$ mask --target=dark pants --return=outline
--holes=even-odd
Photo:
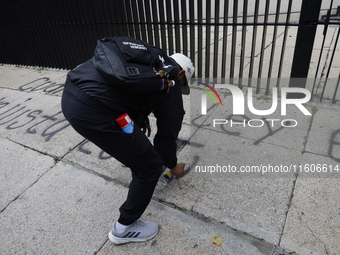
[[[132,134],[123,133],[115,119],[122,113],[107,113],[91,107],[77,99],[74,95],[64,91],[62,99],[62,110],[65,117],[77,132],[92,142],[104,151],[131,169],[132,175],[132,180],[130,184],[127,199],[120,208],[120,218],[117,220],[122,224],[127,225],[131,224],[139,218],[143,214],[151,199],[156,185],[163,170],[163,164],[159,155],[148,139],[136,124]]]

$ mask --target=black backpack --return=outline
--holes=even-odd
[[[174,79],[178,74],[179,66],[174,60],[166,55],[160,48],[151,45],[141,40],[128,37],[109,37],[98,40],[93,59],[93,63],[98,72],[113,85],[121,88],[131,93],[138,93],[152,91],[159,91],[168,87],[168,81]]]

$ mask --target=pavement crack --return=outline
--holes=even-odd
[[[230,233],[238,236],[242,236],[246,240],[250,241],[252,245],[261,251],[265,248],[271,247],[272,250],[271,255],[284,255],[297,254],[294,252],[288,252],[278,245],[269,242],[259,237],[254,236],[246,232],[229,226],[224,222],[218,221],[218,220],[204,215],[193,210],[193,207],[189,210],[178,206],[173,203],[164,200],[159,198],[153,197],[152,200],[162,204],[165,206],[168,206],[185,214],[203,222],[214,225],[221,228]]]
[[[273,39],[269,44],[264,47],[263,51],[264,51],[273,44]],[[247,67],[248,66],[252,63],[252,60],[249,61],[249,62],[244,65],[243,70],[244,71]],[[253,59],[254,59],[261,55],[262,51],[262,49],[259,53],[255,54],[254,53]],[[284,32],[280,33],[278,36],[277,34],[276,40],[281,37],[281,36],[285,34],[285,32]],[[288,31],[286,32],[287,34],[288,32]]]
[[[19,194],[13,199],[10,201],[8,203],[0,212],[1,213],[5,211],[8,207],[9,206],[14,202],[20,198],[26,191],[32,187],[46,174],[57,164],[55,163],[54,162],[53,166],[51,166],[48,170],[41,174],[41,176],[40,176],[32,183],[28,186]]]
[[[103,174],[101,174],[93,170],[89,169],[74,162],[67,160],[63,160],[62,162],[73,165],[74,166],[92,175],[94,175],[103,179],[108,182],[110,182],[121,185],[122,186],[128,188],[129,186],[130,185],[118,179],[113,178]]]
[[[110,238],[106,238],[105,240],[98,249],[99,250],[95,251],[93,255],[97,255],[102,249],[108,241],[109,239]]]
[[[293,185],[291,195],[289,200],[288,207],[283,225],[281,233],[278,244],[280,245],[284,233],[287,220],[290,208],[292,204],[292,202],[294,195],[295,189],[299,174],[297,173],[296,172],[295,179],[293,182]],[[304,140],[303,148],[301,152],[302,153],[302,157],[301,160],[303,158],[304,154],[306,151],[306,147],[308,139],[312,126],[313,120],[315,116],[314,114],[311,118],[308,129],[307,134],[305,137],[305,142]]]
[[[83,140],[74,146],[69,148],[67,152],[61,157],[60,156],[60,160],[61,160],[67,155],[73,151],[77,148],[88,139],[83,139]]]
[[[273,43],[273,39],[272,41],[268,43],[269,44],[265,46],[263,50],[263,51],[270,47]],[[277,36],[276,39],[276,40],[282,36],[282,34],[283,36],[285,32],[283,32]],[[254,58],[260,56],[258,55],[262,54],[262,49],[258,54],[254,56]]]
[[[181,212],[185,214],[193,217],[201,221],[215,225],[224,227],[237,233],[245,235],[253,238],[259,241],[265,241],[264,239],[257,237],[255,237],[246,232],[238,230],[238,229],[230,227],[224,222],[222,222],[210,217],[208,217],[200,213],[196,212],[191,209],[192,210],[188,210],[184,208],[178,206],[173,203],[171,203],[159,198],[153,197],[152,199],[155,201],[160,203],[166,206],[168,206]]]
[[[281,233],[278,244],[279,246],[281,243],[281,241],[284,233],[287,220],[289,212],[292,202],[294,195],[294,193],[295,189],[298,176],[297,174],[295,177],[295,181],[294,179],[293,184],[291,195],[289,199],[289,201],[287,206],[288,206],[285,217],[283,224]]]
[[[340,29],[338,28],[334,30],[332,38],[329,44],[329,49],[328,47],[326,58],[322,69],[321,72],[318,84],[315,85],[317,89],[318,90],[314,93],[317,95],[318,95],[319,90],[323,89],[321,85],[322,79],[325,75],[325,72],[327,67],[327,63],[330,57],[331,49],[331,47],[335,39],[336,35],[337,29]],[[323,51],[321,48],[321,52],[319,58],[321,58]],[[329,63],[330,68],[331,66],[331,64],[333,63]],[[334,49],[336,46],[337,45],[334,45]],[[324,37],[326,36],[325,34]],[[328,72],[327,75],[328,77]],[[326,79],[328,78],[327,76]]]
[[[316,237],[314,233],[307,223],[306,224],[306,225],[309,230],[315,239],[317,240],[322,244],[323,244],[325,251],[327,255],[329,255],[329,253],[325,244],[324,244],[325,243],[321,241],[319,237],[318,239],[317,235]]]

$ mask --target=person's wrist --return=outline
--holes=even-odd
[[[171,170],[169,171],[173,170],[173,172],[176,168],[178,164],[176,162],[176,164],[171,167],[172,166],[169,166],[167,167]]]
[[[170,168],[170,171],[173,175],[176,169],[176,165],[174,168]]]

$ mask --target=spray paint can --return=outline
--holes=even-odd
[[[127,113],[124,113],[116,119],[117,122],[121,128],[125,133],[132,133],[134,128],[134,123],[132,119],[131,119]]]
[[[176,178],[177,178],[177,176],[172,174],[170,171],[160,177],[160,181],[165,185],[166,185]]]

